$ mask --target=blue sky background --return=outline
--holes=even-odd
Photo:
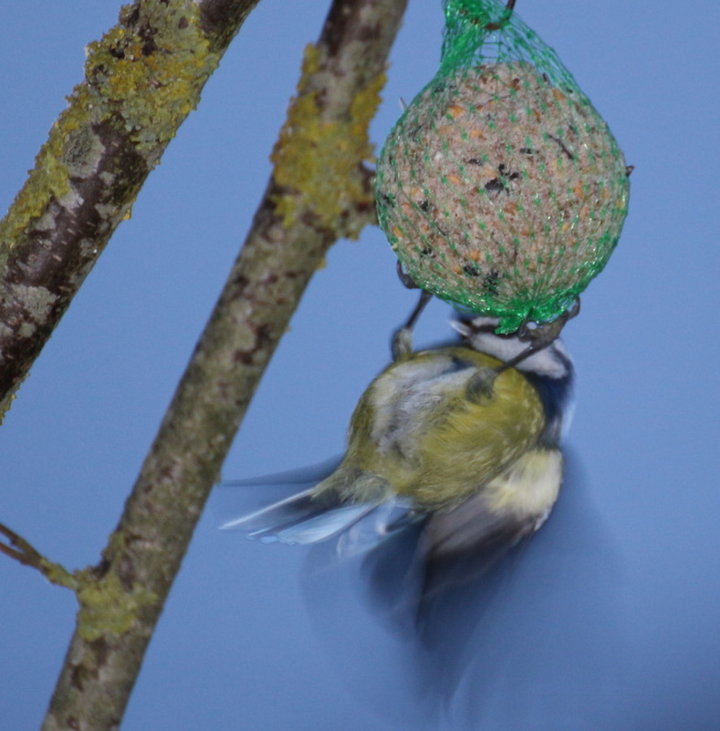
[[[610,125],[634,170],[629,218],[616,253],[584,297],[582,315],[567,327],[566,340],[575,357],[579,378],[570,475],[556,513],[529,548],[446,608],[424,644],[404,639],[381,624],[363,601],[365,583],[358,565],[315,574],[323,551],[259,545],[217,530],[228,509],[227,495],[213,494],[165,610],[127,713],[124,729],[472,729],[711,729],[720,724],[720,530],[717,308],[720,259],[717,238],[719,152],[717,34],[720,6],[706,2],[519,0],[518,13],[556,50]],[[187,120],[45,349],[0,430],[0,518],[53,559],[73,568],[96,562],[256,208],[270,170],[268,156],[296,82],[303,46],[317,37],[328,2],[262,0],[206,88],[200,108]],[[310,464],[341,451],[347,421],[358,396],[388,358],[388,336],[415,300],[396,283],[392,253],[379,230],[367,228],[358,242],[340,242],[317,274],[269,369],[225,466],[224,477],[245,477]],[[0,207],[8,206],[72,86],[81,79],[85,45],[116,22],[118,7],[112,2],[27,0],[4,8],[0,66]],[[75,598],[26,569],[0,556],[0,718],[7,729],[37,728],[56,679],[74,622]],[[408,100],[435,74],[442,23],[439,0],[412,0],[395,49],[381,111],[371,129],[379,144],[399,114],[398,97]],[[418,330],[420,345],[446,336],[449,307],[435,302]]]

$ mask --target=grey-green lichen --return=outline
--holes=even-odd
[[[105,151],[105,147],[94,132],[89,127],[85,126],[69,132],[64,150],[62,154],[62,161],[66,166],[70,177],[86,178],[96,172],[101,157]]]
[[[20,302],[32,321],[36,322],[44,320],[57,299],[59,295],[54,294],[44,287],[16,284],[11,286],[11,294]]]

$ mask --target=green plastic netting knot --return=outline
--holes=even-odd
[[[445,0],[446,25],[439,72],[406,109],[388,137],[379,158],[376,179],[376,197],[379,221],[407,274],[423,289],[475,312],[500,318],[499,332],[513,332],[526,322],[549,322],[561,315],[606,263],[617,242],[627,211],[629,188],[624,157],[609,129],[552,49],[498,0]]]

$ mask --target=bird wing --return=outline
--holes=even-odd
[[[317,484],[264,507],[221,524],[223,530],[241,530],[250,537],[265,542],[281,542],[291,544],[312,544],[342,535],[338,550],[341,555],[351,555],[368,550],[405,525],[411,511],[409,502],[394,498],[387,482],[380,476],[343,464]],[[312,469],[252,480],[238,481],[224,484],[248,486],[261,485],[265,488],[274,485],[307,485],[306,476],[318,473],[316,467]]]
[[[561,486],[563,458],[560,449],[535,448],[525,453],[500,475],[470,498],[448,511],[438,511],[429,518],[419,548],[425,567],[424,596],[444,586],[463,582],[485,571],[511,548],[524,538],[534,533],[544,522],[556,500]]]
[[[303,485],[317,484],[335,471],[343,460],[343,454],[338,454],[321,462],[310,465],[281,472],[249,478],[236,480],[221,480],[217,486],[224,488],[270,486]]]

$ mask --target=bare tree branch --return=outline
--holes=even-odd
[[[356,236],[364,224],[374,219],[370,175],[362,163],[372,154],[366,131],[377,104],[387,57],[407,0],[335,0],[317,44],[307,47],[302,78],[273,155],[274,172],[243,247],[173,399],[119,522],[93,575],[95,579],[77,594],[81,605],[78,622],[43,728],[104,729],[118,726],[151,635],[207,497],[254,390],[313,272],[320,267],[329,246],[340,236]],[[218,12],[226,4],[217,0],[207,5]]]
[[[67,108],[58,118],[37,157],[36,164],[0,226],[0,420],[10,404],[11,398],[117,226],[128,216],[138,191],[186,116],[197,105],[202,88],[218,64],[224,50],[258,0],[138,0],[122,9],[119,23],[99,41],[89,45],[84,81],[74,89]]]

